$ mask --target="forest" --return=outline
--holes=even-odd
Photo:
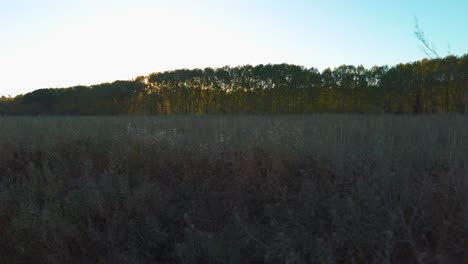
[[[288,64],[177,70],[151,74],[124,81],[59,89],[42,89],[14,97],[2,97],[0,103],[0,263],[203,263],[214,264],[255,263],[468,263],[468,124],[466,116],[458,113],[468,112],[468,54],[369,69],[347,65],[321,71]]]
[[[468,0],[453,1],[213,0],[164,0],[0,1],[0,251],[0,264],[457,264],[468,264],[468,31]]]
[[[3,96],[0,100],[0,114],[7,115],[125,115],[129,114],[146,115],[182,113],[199,114],[238,113],[261,114],[290,113],[414,113],[457,113],[468,112],[468,54],[461,56],[448,56],[444,58],[425,59],[411,63],[404,63],[393,66],[375,66],[369,69],[362,66],[343,65],[333,69],[327,68],[321,72],[317,69],[287,64],[283,64],[196,69],[185,69],[154,73],[130,80],[87,86],[79,86],[57,89],[41,89],[12,98]]]

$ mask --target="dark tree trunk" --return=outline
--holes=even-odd
[[[468,114],[468,82],[465,83],[464,96],[464,105],[465,107],[464,112]]]
[[[415,100],[413,106],[413,112],[417,114],[421,113],[421,96],[420,91],[417,91],[415,98]]]
[[[450,109],[449,100],[449,87],[450,83],[448,83],[446,84],[445,93],[445,109],[447,113],[448,113]]]

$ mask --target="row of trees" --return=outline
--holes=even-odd
[[[412,63],[400,64],[390,68],[386,66],[367,69],[361,66],[345,65],[320,72],[316,69],[286,64],[231,67],[168,71],[139,77],[131,81],[119,81],[87,87],[80,86],[63,89],[42,89],[10,99],[4,97],[0,102],[0,114],[78,114],[82,115],[199,113],[297,113],[330,112],[387,113],[425,113],[448,112],[468,112],[468,54],[461,57],[451,56],[435,59],[426,59]]]

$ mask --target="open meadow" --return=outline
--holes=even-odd
[[[216,115],[208,116],[182,115],[143,117],[0,117],[0,263],[468,263],[468,116],[452,114],[422,115],[387,115],[318,114],[314,115]]]

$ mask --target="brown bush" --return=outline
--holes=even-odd
[[[319,115],[315,116],[212,116],[198,117],[188,116],[139,118],[69,117],[1,118],[0,124],[0,263],[466,263],[468,259],[468,124],[464,116],[380,116]]]

